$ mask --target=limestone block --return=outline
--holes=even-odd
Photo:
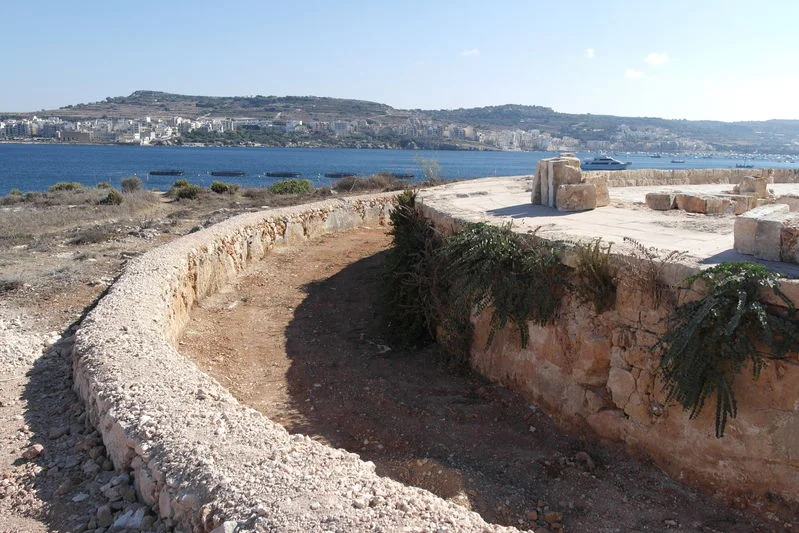
[[[559,211],[576,211],[594,209],[596,208],[596,187],[592,184],[585,183],[583,184],[572,184],[562,185],[557,189],[556,202],[556,206]]]
[[[593,335],[586,339],[582,342],[576,359],[573,364],[572,371],[572,376],[579,385],[598,386],[604,385],[607,381],[610,364],[610,360],[609,355],[611,346],[610,339],[604,336]]]
[[[786,221],[781,228],[780,258],[784,262],[799,263],[799,218],[795,217]]]
[[[582,179],[582,183],[590,183],[596,186],[596,203],[597,207],[602,207],[610,205],[610,199],[608,186],[606,178],[601,176],[591,176],[588,174],[583,174]]]
[[[680,193],[676,195],[676,202],[678,209],[693,213],[705,213],[707,208],[707,197],[700,195],[684,193]]]
[[[621,368],[611,367],[609,371],[609,375],[607,383],[607,388],[611,393],[613,402],[619,409],[624,409],[630,400],[631,396],[636,392],[636,384],[634,376],[628,371]]]
[[[731,204],[729,200],[714,196],[706,198],[706,206],[705,213],[710,215],[713,214],[723,214],[732,211]]]
[[[542,180],[548,180],[548,172],[547,174],[548,167],[546,159],[543,159],[538,161],[536,170],[534,174],[532,182],[531,203],[535,205],[540,205],[542,202]]]
[[[759,222],[764,219],[777,219],[781,221],[789,211],[789,207],[784,204],[774,204],[754,208],[736,218],[734,226],[734,249],[741,253],[752,255],[765,248],[776,246],[777,254],[777,260],[779,260],[780,240],[779,233],[775,240],[773,234],[768,245],[757,242],[759,238],[767,238],[768,228],[764,226],[762,235],[759,235]],[[771,256],[776,255],[771,252]]]
[[[744,176],[739,184],[738,189],[741,194],[751,194],[758,198],[765,198],[769,196],[768,189],[768,185],[772,182],[772,178],[767,177]]]
[[[651,209],[664,211],[674,209],[676,205],[675,201],[676,195],[672,193],[660,192],[655,192],[651,193],[647,193],[645,199],[646,205]]]
[[[799,196],[793,195],[786,195],[780,197],[776,199],[776,203],[781,204],[785,204],[789,206],[790,211],[795,212],[799,211]]]

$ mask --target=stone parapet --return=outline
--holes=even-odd
[[[325,446],[302,435],[293,435],[255,410],[240,405],[225,388],[177,352],[176,347],[194,303],[231,282],[237,274],[275,247],[362,225],[384,223],[394,201],[394,195],[372,195],[241,215],[158,248],[133,261],[79,327],[73,351],[75,385],[117,469],[132,472],[140,497],[177,531],[295,531],[516,531],[485,523],[478,515],[425,491],[378,476],[372,463],[361,461],[357,455]]]
[[[725,436],[718,440],[714,434],[714,406],[710,403],[695,421],[677,404],[666,401],[658,368],[659,360],[654,347],[668,328],[669,306],[636,284],[629,270],[636,264],[628,254],[624,269],[619,269],[616,303],[610,310],[597,314],[590,305],[568,294],[561,303],[559,314],[552,324],[544,326],[528,322],[529,344],[522,348],[518,331],[510,326],[496,333],[490,347],[486,342],[491,324],[488,311],[473,317],[474,333],[469,363],[484,376],[516,391],[545,408],[550,415],[567,427],[624,445],[630,452],[650,458],[675,479],[692,484],[741,505],[761,509],[764,501],[775,498],[799,505],[799,364],[799,352],[790,353],[786,362],[773,361],[765,366],[757,382],[752,379],[752,369],[745,369],[734,381],[738,413],[728,424]],[[438,206],[435,196],[422,199],[424,212],[442,231],[449,232],[463,224],[458,214]],[[675,286],[683,279],[700,271],[694,264],[673,263],[663,273],[662,282]],[[783,280],[780,289],[799,307],[799,280]],[[791,226],[783,240],[792,250],[799,247],[799,226]],[[764,297],[769,304],[784,307],[785,303],[773,295]],[[571,254],[565,253],[562,260],[568,265],[576,264]],[[615,257],[626,254],[622,245],[614,246]],[[693,292],[683,290],[682,297],[696,297]],[[658,199],[667,205],[672,198]],[[569,240],[568,234],[557,237]]]
[[[776,183],[799,183],[799,169],[677,169],[671,170],[649,169],[626,169],[613,171],[586,171],[585,175],[605,179],[609,187],[647,186],[662,185],[739,184],[745,176],[768,176]]]

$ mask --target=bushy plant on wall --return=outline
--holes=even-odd
[[[615,269],[611,262],[611,253],[612,243],[603,244],[601,237],[587,242],[576,242],[573,249],[577,259],[575,271],[576,279],[574,289],[579,299],[583,302],[592,304],[594,311],[599,314],[614,307],[616,299],[617,285],[615,277]]]
[[[778,276],[759,264],[747,262],[721,263],[685,281],[692,283],[700,280],[705,286],[705,297],[681,305],[676,309],[667,333],[656,347],[661,349],[660,366],[668,401],[678,401],[693,419],[699,415],[709,398],[715,396],[715,433],[718,438],[723,436],[728,420],[737,416],[737,405],[733,386],[735,377],[751,364],[753,379],[757,379],[768,360],[783,358],[788,351],[796,351],[799,346],[799,326],[793,304],[779,289]],[[788,311],[783,313],[759,300],[764,291],[773,291],[786,305]]]
[[[430,219],[426,218],[416,204],[416,191],[406,190],[399,195],[395,206],[390,215],[391,233],[394,246],[388,251],[384,266],[384,296],[387,330],[393,342],[405,345],[421,345],[433,341],[438,322],[437,311],[439,304],[436,299],[439,293],[436,254],[443,241]]]
[[[549,323],[554,319],[566,288],[566,268],[561,262],[558,253],[561,248],[559,243],[536,239],[531,235],[527,240],[513,231],[510,225],[498,227],[483,223],[470,224],[450,238],[440,252],[450,286],[451,303],[456,316],[471,316],[472,312],[480,313],[490,306],[492,310],[489,335],[486,343],[490,345],[496,332],[511,322],[518,328],[522,347],[526,347],[529,337],[526,321],[531,320],[541,325]]]

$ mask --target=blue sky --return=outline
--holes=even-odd
[[[508,104],[546,105],[562,112],[722,120],[799,119],[799,1],[703,0],[572,2],[438,0],[393,2],[367,1],[143,1],[131,2],[4,0],[0,4],[4,43],[0,55],[0,111],[32,111],[126,95],[138,89],[209,95],[313,95],[372,100],[400,108],[436,109]]]

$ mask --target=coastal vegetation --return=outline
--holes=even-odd
[[[700,297],[679,306],[674,312],[668,332],[656,347],[663,348],[660,364],[668,400],[678,402],[695,418],[701,413],[707,401],[715,395],[715,432],[717,437],[722,437],[729,418],[735,418],[737,411],[734,383],[736,376],[749,367],[756,380],[768,360],[781,359],[786,352],[799,346],[799,324],[793,304],[780,290],[777,282],[778,276],[759,264],[748,262],[731,262],[712,267],[685,281],[690,284],[698,282]],[[788,309],[787,314],[777,312],[760,300],[766,291],[770,291],[784,302]]]

